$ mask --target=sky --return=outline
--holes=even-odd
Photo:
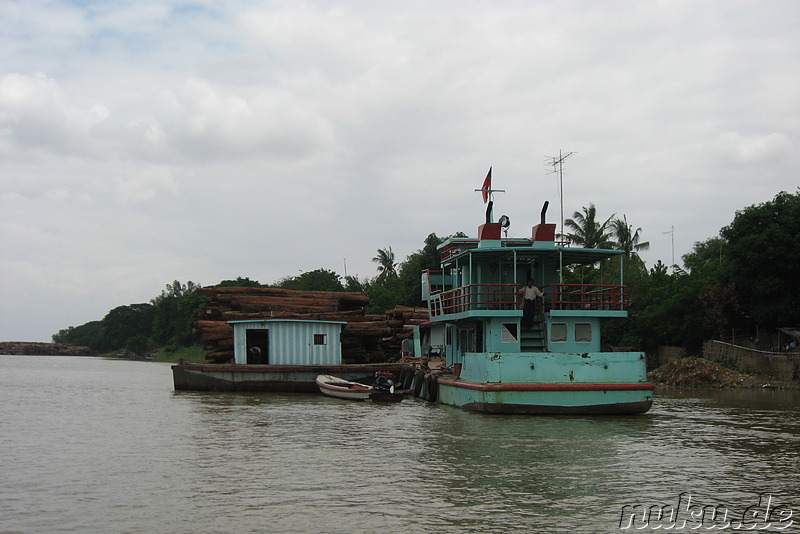
[[[427,235],[475,234],[485,212],[479,189],[491,165],[496,215],[510,216],[509,237],[529,237],[546,200],[550,223],[594,203],[600,219],[623,215],[651,247],[641,255],[649,268],[659,261],[669,265],[732,222],[737,210],[772,200],[779,191],[796,192],[800,182],[800,3],[794,0],[550,1],[302,1],[174,0],[110,1],[0,0],[0,341],[47,341],[61,329],[100,319],[117,306],[150,301],[174,280],[209,285],[241,276],[267,283],[321,268],[365,279],[376,275],[375,251],[390,246],[399,262],[423,247]],[[571,152],[562,169],[563,204],[550,159]]]

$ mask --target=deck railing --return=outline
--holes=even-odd
[[[514,310],[520,308],[519,286],[515,284],[472,284],[461,287],[432,294],[430,301],[430,313],[432,317],[476,310]],[[619,285],[579,284],[551,284],[541,288],[544,294],[544,310],[582,310],[593,311],[622,310],[626,309],[625,286]]]
[[[545,305],[548,309],[561,310],[625,310],[627,305],[624,285],[591,284],[552,284],[544,287],[543,292],[545,296]]]

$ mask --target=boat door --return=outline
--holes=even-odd
[[[246,329],[246,336],[247,358],[247,364],[269,364],[269,329]]]

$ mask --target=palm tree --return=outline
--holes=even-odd
[[[610,239],[611,233],[608,229],[609,224],[614,216],[614,214],[601,224],[596,219],[596,206],[591,202],[588,207],[583,207],[583,213],[575,212],[572,218],[565,220],[564,224],[574,232],[568,233],[564,236],[574,243],[582,246],[586,248],[610,248],[613,244]]]
[[[395,256],[390,246],[385,249],[378,249],[376,257],[372,258],[372,261],[378,263],[377,269],[379,272],[378,278],[397,276]]]
[[[616,245],[619,250],[623,250],[628,258],[633,256],[638,258],[638,251],[648,250],[650,245],[649,242],[639,242],[641,230],[641,226],[634,231],[632,225],[628,225],[625,214],[622,219],[616,218],[611,223],[611,227],[617,242]]]

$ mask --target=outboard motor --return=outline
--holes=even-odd
[[[376,372],[375,380],[373,386],[377,390],[394,392],[394,384],[392,380],[393,376],[393,373],[387,372]]]

